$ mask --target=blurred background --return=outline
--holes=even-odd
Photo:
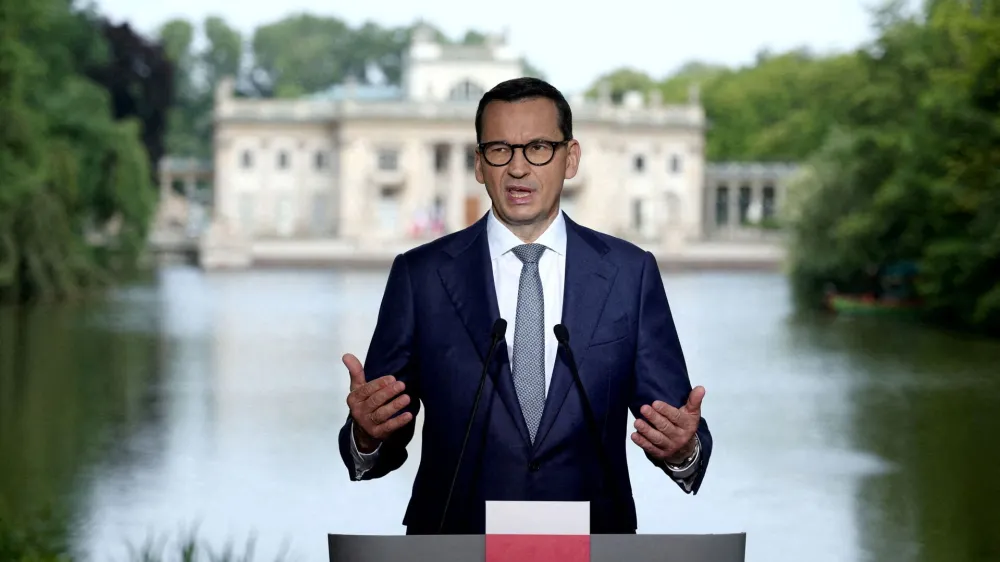
[[[1000,560],[1000,151],[1000,0],[864,3],[853,0],[567,3],[370,2],[333,7],[321,1],[262,2],[105,0],[92,5],[66,0],[0,0],[0,561],[326,560],[326,533],[398,534],[419,456],[419,430],[404,468],[376,482],[352,483],[336,449],[349,382],[341,354],[365,355],[392,257],[476,221],[490,204],[471,171],[475,106],[483,92],[505,79],[528,74],[548,79],[570,98],[583,155],[580,175],[566,183],[562,208],[575,220],[652,250],[659,261],[692,381],[708,388],[703,410],[715,437],[715,451],[702,492],[688,497],[629,446],[641,533],[748,532],[748,561],[886,561],[965,562]]]

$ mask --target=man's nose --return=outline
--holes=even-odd
[[[522,178],[530,173],[530,165],[527,161],[524,155],[523,150],[519,149],[515,149],[513,153],[512,158],[507,167],[507,173],[513,177]]]

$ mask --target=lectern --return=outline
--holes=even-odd
[[[631,534],[627,535],[589,534],[589,505],[585,502],[486,502],[486,533],[482,535],[433,535],[387,536],[330,534],[328,538],[330,562],[585,562],[745,562],[746,533],[693,535]]]

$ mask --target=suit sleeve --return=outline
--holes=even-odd
[[[410,396],[410,404],[396,415],[409,411],[415,418],[395,432],[380,444],[377,455],[369,457],[371,464],[360,471],[355,458],[352,434],[352,419],[349,415],[339,434],[339,446],[342,459],[352,480],[367,480],[381,477],[402,466],[408,456],[406,448],[413,436],[416,418],[420,408],[420,380],[415,368],[416,360],[414,351],[415,327],[415,317],[413,291],[405,255],[398,255],[393,261],[380,308],[375,329],[364,365],[366,380],[370,381],[391,374],[406,385],[405,393]]]
[[[675,407],[680,407],[685,404],[692,389],[683,354],[668,302],[660,271],[653,254],[645,252],[639,292],[636,360],[635,367],[635,390],[630,408],[636,418],[643,419],[639,408],[656,400],[661,400]],[[678,474],[647,454],[647,458],[674,480],[686,493],[697,493],[704,477],[712,450],[712,437],[706,421],[702,418],[696,434],[700,443],[697,457],[692,468]]]

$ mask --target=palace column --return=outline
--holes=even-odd
[[[193,226],[192,222],[195,215],[194,210],[197,191],[197,178],[192,172],[185,177],[184,210],[184,222],[185,228],[190,232]],[[194,165],[193,160],[191,165]]]
[[[742,184],[738,180],[728,184],[729,188],[728,206],[729,210],[728,231],[733,232],[737,231],[741,228],[740,217],[740,196],[742,188]]]
[[[719,227],[717,220],[717,205],[718,189],[717,185],[706,183],[703,187],[702,207],[701,211],[702,215],[702,224],[698,233],[698,238],[704,239],[712,235]]]
[[[465,197],[467,178],[467,173],[465,169],[465,144],[461,142],[453,142],[450,147],[448,158],[449,178],[446,207],[446,232],[455,232],[465,227]]]
[[[371,159],[366,146],[358,139],[343,139],[339,147],[340,155],[337,161],[350,163],[349,165],[340,167],[339,172],[339,221],[343,238],[363,241],[376,218],[372,212],[374,194],[369,175],[371,168],[369,163]]]

